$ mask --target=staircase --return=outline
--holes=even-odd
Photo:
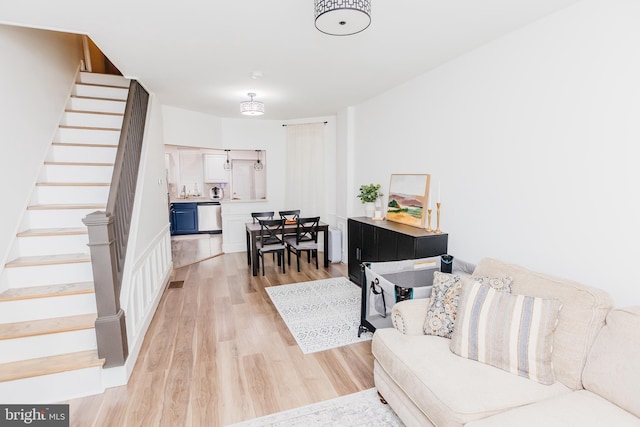
[[[0,288],[8,287],[7,291],[0,293],[0,403],[50,403],[103,392],[102,371],[103,360],[98,358],[94,325],[97,316],[87,232],[82,220],[88,213],[105,209],[130,81],[120,76],[80,73],[38,179],[11,251],[15,257],[5,265],[0,276]]]

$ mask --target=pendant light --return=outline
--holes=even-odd
[[[229,154],[230,150],[228,149],[223,150],[226,152],[226,161],[223,166],[226,171],[231,170],[232,168],[229,157]]]
[[[246,94],[250,97],[250,101],[242,101],[240,104],[240,108],[241,114],[253,116],[260,115],[264,114],[265,110],[263,102],[259,101],[254,101],[253,98],[257,95],[254,93],[250,93]]]
[[[260,156],[261,150],[255,150],[257,153],[257,159],[255,163],[254,164],[254,170],[257,171],[262,171],[264,167],[264,165],[261,161]]]
[[[370,0],[314,0],[315,12],[315,25],[318,30],[327,34],[341,36],[355,34],[364,30],[371,24],[371,9]]]

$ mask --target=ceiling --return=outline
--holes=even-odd
[[[246,120],[274,119],[282,120],[333,115],[345,107],[359,104],[479,46],[579,1],[567,0],[372,0],[372,22],[369,28],[358,34],[340,37],[323,34],[314,27],[313,0],[180,0],[112,0],[95,3],[84,0],[3,0],[0,4],[0,22],[12,24],[88,34],[118,68],[128,77],[137,78],[165,104],[224,117],[240,118],[239,102],[248,99],[247,92],[256,92],[256,99],[265,103],[266,115]],[[253,71],[262,72],[262,79],[251,79]]]

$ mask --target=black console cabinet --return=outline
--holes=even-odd
[[[427,232],[423,229],[409,226],[395,222],[374,220],[366,217],[348,218],[348,267],[349,277],[351,281],[361,286],[363,282],[361,264],[365,262],[380,262],[431,257],[447,253],[448,243],[448,235],[444,233],[436,234],[432,232]]]

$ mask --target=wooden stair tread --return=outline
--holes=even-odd
[[[82,86],[101,87],[110,88],[123,89],[127,90],[129,89],[129,85],[126,86],[110,85],[99,83],[98,83],[77,82],[74,84],[77,86]]]
[[[127,101],[125,100],[111,98],[95,97],[89,96],[85,96],[71,95],[71,98],[86,99],[98,100],[107,101],[120,102],[124,103]]]
[[[79,235],[88,234],[87,227],[72,227],[68,228],[53,228],[31,229],[25,230],[16,234],[19,237],[35,237],[50,236],[73,235]]]
[[[120,131],[121,129],[122,128],[102,127],[86,126],[64,125],[59,125],[59,128],[64,129],[78,129],[89,130],[110,131]]]
[[[35,184],[38,186],[61,187],[102,187],[112,185],[108,182],[39,182]]]
[[[107,144],[85,143],[74,143],[56,142],[52,142],[52,146],[74,147],[95,148],[117,148],[119,144]]]
[[[88,110],[67,109],[65,109],[65,112],[70,113],[92,114],[99,115],[122,116],[124,116],[124,113],[108,112],[104,112]]]
[[[80,253],[76,253],[74,254],[65,254],[51,255],[35,256],[21,257],[13,260],[5,264],[5,268],[27,267],[32,266],[57,265],[62,264],[78,263],[91,262],[90,254]]]
[[[27,360],[0,364],[0,382],[9,381],[76,370],[104,365],[104,359],[100,359],[96,350],[88,350],[86,351],[78,352]]]
[[[81,315],[29,321],[19,322],[14,323],[0,324],[0,340],[20,338],[59,333],[66,332],[93,329],[97,315],[94,313]]]
[[[107,205],[103,204],[92,203],[90,204],[53,204],[35,205],[31,205],[26,208],[29,210],[57,210],[80,209],[105,209]]]
[[[71,283],[55,285],[34,286],[23,288],[12,288],[0,294],[0,302],[7,301],[12,301],[32,299],[53,297],[95,293],[93,282],[80,282],[78,283]]]
[[[100,162],[61,162],[49,161],[45,161],[44,163],[45,165],[64,166],[114,166],[114,163]]]

